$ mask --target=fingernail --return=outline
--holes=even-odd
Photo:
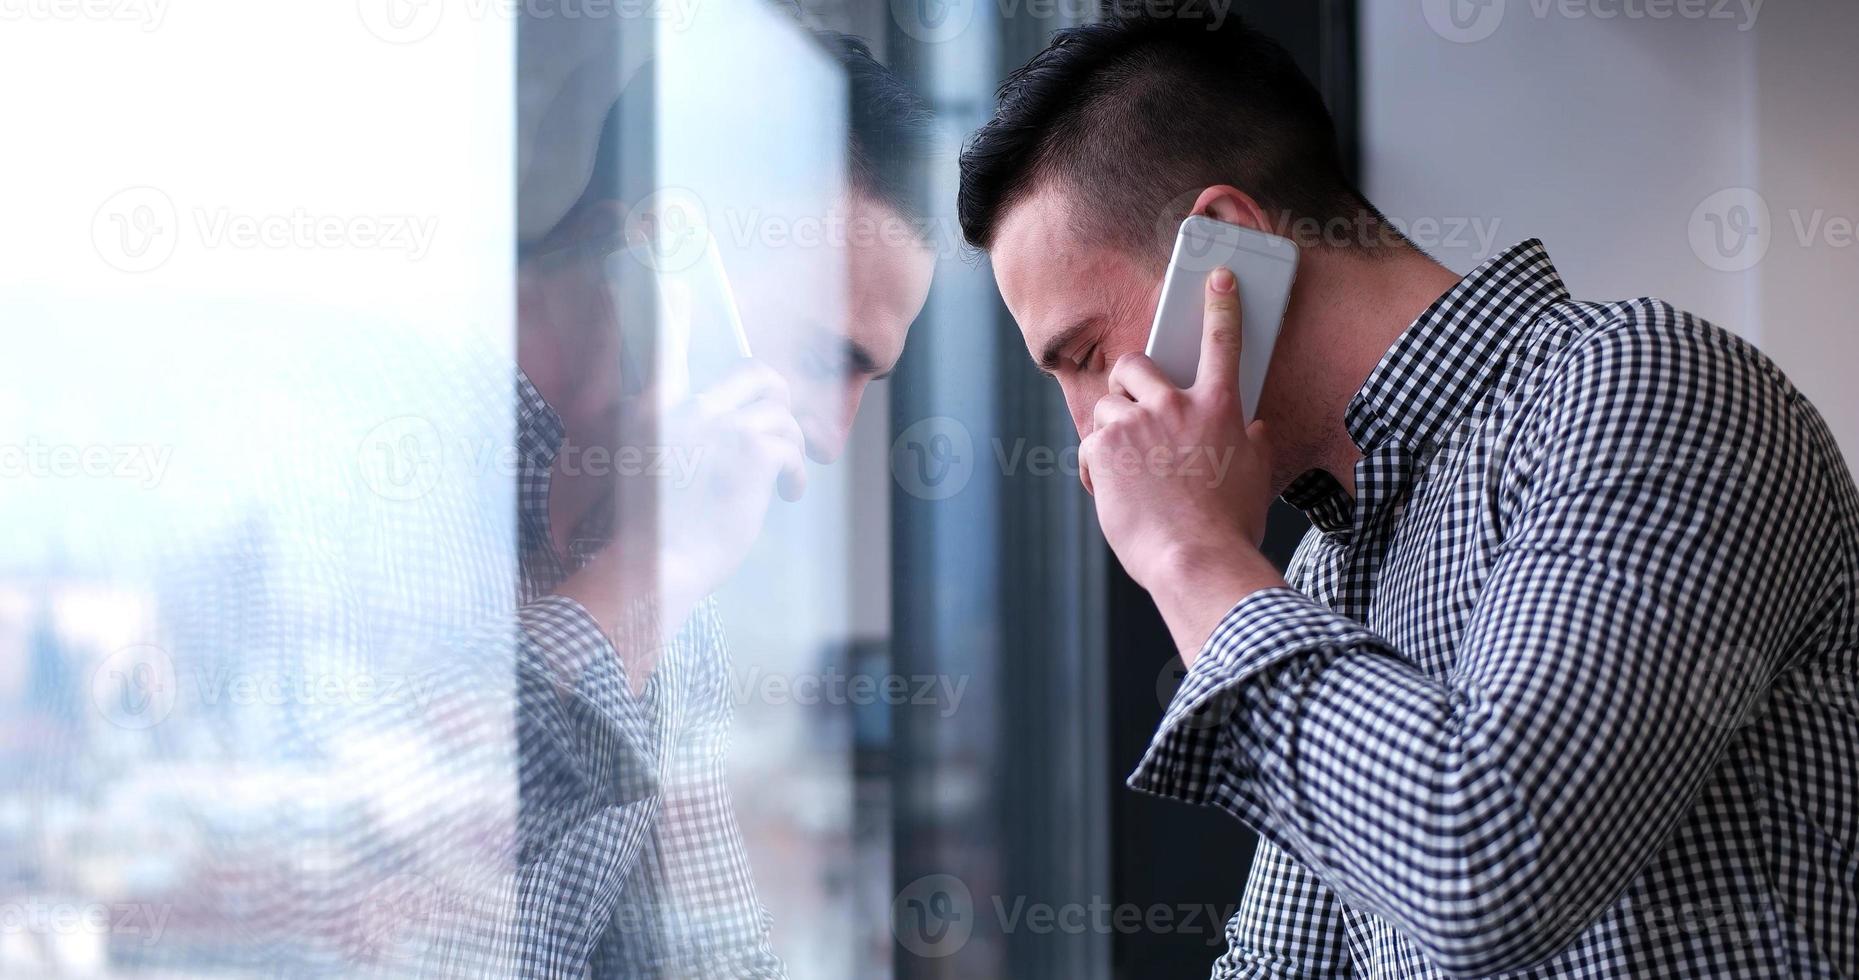
[[[1233,291],[1235,286],[1235,278],[1231,270],[1221,266],[1212,272],[1209,281],[1212,290],[1219,293],[1229,293]]]

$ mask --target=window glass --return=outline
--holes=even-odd
[[[1033,374],[984,266],[963,251],[953,215],[955,156],[1003,72],[1067,20],[975,5],[361,1],[353,4],[28,6],[0,37],[0,76],[10,87],[0,126],[22,144],[0,198],[14,232],[0,239],[0,312],[10,347],[0,371],[0,974],[101,976],[708,975],[776,969],[798,977],[1099,975],[1109,937],[1028,932],[1015,909],[1088,903],[1105,890],[1105,759],[1087,721],[1102,706],[1101,628],[1081,599],[1101,583],[1061,405]]]

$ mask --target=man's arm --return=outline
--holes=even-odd
[[[733,715],[728,648],[713,598],[698,607],[687,628],[689,658],[674,658],[664,666],[664,682],[689,690],[682,728],[670,744],[663,771],[663,801],[654,841],[656,852],[651,883],[653,928],[650,934],[621,930],[614,938],[613,954],[621,975],[720,976],[777,980],[787,975],[770,942],[771,916],[759,901],[726,777],[726,762]]]
[[[1508,971],[1552,957],[1609,906],[1654,855],[1712,773],[1744,712],[1772,677],[1792,632],[1815,603],[1834,537],[1816,500],[1828,478],[1797,413],[1794,393],[1716,335],[1672,325],[1605,328],[1581,341],[1543,386],[1535,423],[1497,464],[1502,539],[1444,679],[1427,675],[1381,636],[1286,587],[1245,593],[1213,630],[1131,785],[1228,809],[1293,854],[1352,907],[1382,915],[1455,976]],[[1179,722],[1194,711],[1225,720],[1209,729]]]
[[[1226,926],[1227,952],[1214,963],[1211,980],[1345,980],[1355,975],[1347,945],[1342,908],[1325,885],[1269,840],[1259,839],[1241,906]]]
[[[757,901],[723,776],[729,716],[726,650],[713,602],[704,602],[671,642],[658,695],[662,708],[678,689],[689,691],[682,730],[665,730],[626,677],[626,665],[645,651],[622,658],[587,610],[557,595],[525,606],[520,717],[523,804],[518,908],[523,966],[546,975],[576,974],[597,956],[612,955],[626,964],[625,975],[670,970],[677,975],[786,976],[768,941],[768,917]]]
[[[627,682],[623,662],[595,620],[572,599],[552,595],[522,607],[519,639],[517,727],[520,800],[516,890],[517,961],[526,975],[580,975],[594,952],[647,842],[658,807],[657,739],[649,715]]]

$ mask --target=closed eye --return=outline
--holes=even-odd
[[[1041,351],[1034,359],[1034,363],[1044,372],[1050,375],[1054,373],[1061,359],[1061,352],[1067,349],[1093,327],[1098,320],[1098,316],[1092,315],[1083,318],[1073,323],[1046,342]]]

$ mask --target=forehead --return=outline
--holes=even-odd
[[[1150,290],[1152,276],[1118,248],[1085,240],[1073,220],[1070,200],[1049,184],[1008,209],[1000,221],[990,259],[1002,297],[1032,349],[1037,349],[1040,341],[1078,320],[1096,315],[1116,322],[1132,314]]]
[[[727,269],[747,326],[760,329],[765,342],[813,343],[823,334],[844,335],[873,347],[876,354],[901,345],[901,337],[924,303],[935,266],[935,255],[913,224],[888,205],[861,193],[847,192],[825,216],[825,225],[815,241],[801,241],[798,237],[775,246],[756,243],[757,251]]]
[[[1041,281],[1054,276],[1072,277],[1086,260],[1072,226],[1070,203],[1048,188],[1041,188],[1007,209],[1000,219],[990,251],[990,258],[999,289],[1016,319],[1024,319],[1022,314],[1040,312],[1032,306],[1049,298],[1046,291],[1038,288]]]
[[[848,273],[855,304],[873,304],[891,307],[919,307],[935,264],[935,254],[913,223],[892,207],[865,194],[854,192],[847,195],[844,208],[847,215]]]
[[[861,227],[881,226],[883,230],[872,236],[855,236],[848,260],[848,306],[842,321],[844,335],[866,353],[880,370],[888,370],[901,354],[908,331],[925,304],[936,265],[935,251],[918,237],[910,223],[889,207],[858,194],[852,209],[862,216]]]

